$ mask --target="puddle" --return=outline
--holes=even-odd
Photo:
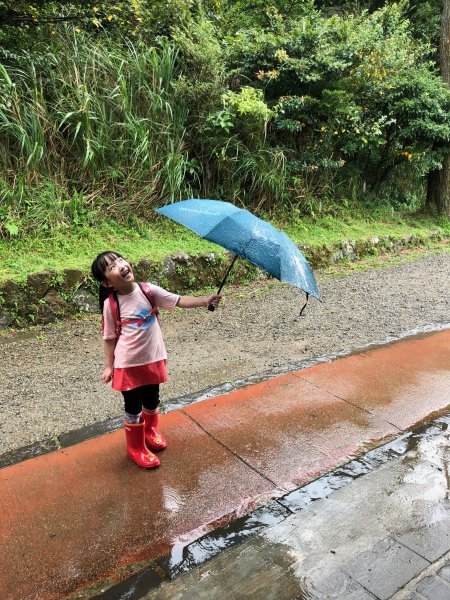
[[[448,464],[450,435],[448,414],[432,424],[369,453],[327,476],[287,496],[281,501],[292,510],[300,511],[310,505],[316,499],[327,497],[340,482],[335,476],[339,472],[350,474],[356,479],[367,472],[397,458],[392,469],[373,472],[374,476],[365,480],[363,485],[354,488],[354,498],[348,487],[332,505],[323,504],[316,512],[309,511],[303,520],[296,520],[292,528],[269,530],[263,535],[269,544],[284,545],[293,562],[290,569],[299,582],[299,599],[355,597],[366,598],[363,590],[367,590],[377,597],[389,597],[428,566],[450,550],[450,516]],[[337,580],[340,573],[344,587],[334,596],[327,582]],[[314,567],[320,561],[320,570]]]
[[[190,570],[194,567],[203,563],[217,555],[224,550],[232,547],[267,528],[280,522],[288,516],[289,511],[273,500],[268,504],[245,516],[239,518],[195,541],[183,547],[179,545],[175,546],[170,555],[164,559],[157,561],[171,579],[182,573]]]
[[[176,540],[170,554],[156,562],[169,579],[174,580],[181,574],[203,565],[223,552],[262,533],[276,530],[274,526],[287,522],[292,515],[309,507],[316,501],[326,498],[366,474],[389,462],[403,460],[406,466],[403,479],[398,481],[398,486],[407,486],[420,492],[421,506],[408,505],[406,511],[412,506],[411,515],[416,511],[416,525],[441,529],[442,520],[450,520],[450,512],[448,503],[449,489],[449,450],[446,442],[449,436],[450,417],[450,412],[431,423],[379,447],[298,489],[208,533],[199,530]],[[270,561],[265,554],[264,559],[273,568],[283,566],[287,571],[287,578],[280,598],[294,597],[298,600],[313,600],[321,598],[342,598],[346,595],[365,598],[365,590],[359,583],[340,570],[305,577],[301,567],[305,557],[304,553],[286,543],[277,543],[275,538],[265,550],[270,552]],[[302,530],[303,539],[314,545],[315,531]],[[137,600],[141,595],[115,596],[111,587],[105,599],[133,598]],[[328,550],[330,561],[340,556],[340,547]],[[167,496],[176,511],[176,500],[168,489]],[[285,596],[286,589],[296,592],[293,596]],[[119,586],[124,594],[124,583]]]
[[[171,488],[167,486],[164,486],[162,491],[164,502],[164,508],[174,514],[178,513],[180,509],[184,507],[185,503],[175,489]]]

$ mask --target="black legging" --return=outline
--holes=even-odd
[[[140,413],[143,407],[148,410],[155,410],[158,406],[160,402],[159,395],[159,384],[149,384],[127,391],[123,391],[122,393],[125,403],[125,412],[131,415],[136,415]]]

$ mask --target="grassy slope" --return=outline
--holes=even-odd
[[[9,279],[24,281],[29,273],[42,271],[48,269],[59,271],[65,268],[78,268],[87,272],[93,259],[97,253],[107,249],[117,250],[131,261],[136,261],[142,258],[158,260],[169,254],[184,252],[191,254],[220,251],[220,248],[201,239],[184,228],[158,216],[152,223],[139,225],[133,229],[113,222],[105,222],[97,228],[87,227],[63,230],[47,238],[19,240],[0,240],[0,282]],[[450,222],[414,216],[402,217],[393,215],[380,217],[360,215],[356,217],[345,216],[339,217],[326,216],[314,219],[310,218],[288,223],[273,218],[272,223],[287,233],[295,242],[315,246],[334,243],[343,239],[360,240],[382,235],[403,236],[407,234],[425,235],[439,228],[444,234],[450,235]]]

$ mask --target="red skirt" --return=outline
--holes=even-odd
[[[118,391],[128,391],[135,388],[150,384],[158,384],[166,382],[168,378],[166,364],[166,360],[159,361],[134,367],[115,368],[113,372],[112,388]]]

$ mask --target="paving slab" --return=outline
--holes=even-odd
[[[371,414],[291,374],[287,374],[186,408],[185,412],[217,439],[258,471],[284,489],[291,490],[321,474],[390,435],[398,434],[399,430],[381,418]]]
[[[445,565],[436,572],[439,576],[447,581],[447,583],[450,583],[450,560],[449,563]]]
[[[428,359],[422,361],[416,356],[416,370],[395,364],[398,349],[402,357],[399,361],[404,363],[407,352],[406,342],[394,344],[387,349],[378,349],[359,355],[351,356],[328,363],[318,365],[295,373],[298,377],[307,381],[372,414],[380,416],[390,423],[403,430],[411,427],[433,413],[444,409],[450,404],[450,343],[447,335],[441,338],[442,346],[434,350],[428,339],[414,341],[414,350],[416,355],[420,354],[420,349]],[[432,356],[436,358],[440,368],[433,367]]]
[[[197,598],[212,600],[257,600],[271,598],[278,600],[308,599],[323,600],[363,600],[395,597],[402,600],[420,598],[425,586],[418,588],[423,570],[426,574],[431,565],[423,556],[392,539],[391,532],[397,529],[407,529],[415,513],[428,515],[439,526],[449,531],[449,524],[441,507],[449,508],[447,474],[445,470],[450,446],[450,438],[447,429],[432,438],[425,437],[402,457],[385,464],[331,494],[328,498],[320,499],[263,532],[170,582],[163,582],[159,588],[148,593],[144,600],[193,600]],[[447,583],[442,576],[440,581],[427,585],[435,594],[446,590]],[[448,555],[440,566],[438,573],[446,574],[443,568],[450,561]],[[411,585],[405,592],[397,591],[411,580]]]
[[[2,541],[0,568],[0,596],[2,600],[49,599],[61,598],[79,588],[108,577],[115,571],[126,571],[128,565],[150,560],[167,552],[172,546],[185,541],[200,527],[203,531],[226,515],[238,515],[251,509],[254,499],[274,495],[274,486],[234,456],[179,411],[162,416],[162,426],[169,435],[169,447],[161,456],[163,467],[152,471],[140,469],[127,458],[124,449],[124,432],[120,431],[0,470],[0,534]]]
[[[432,563],[439,558],[446,552],[450,551],[450,507],[445,505],[440,505],[434,509],[440,513],[438,520],[433,521],[433,515],[430,515],[428,510],[421,514],[414,513],[410,522],[406,530],[394,532],[393,537],[400,542],[409,548],[417,552]]]
[[[445,581],[441,578],[437,576],[430,576],[420,582],[416,589],[419,594],[428,600],[448,600],[450,597],[450,585]]]
[[[97,584],[111,585],[151,567],[155,570],[134,582],[141,587],[165,575],[154,561],[168,555],[176,566],[185,546],[216,526],[230,521],[341,464],[448,405],[450,361],[447,336],[439,335],[436,346],[427,338],[414,340],[411,363],[407,344],[377,349],[278,377],[162,415],[161,425],[170,445],[161,455],[162,466],[154,471],[141,470],[126,457],[124,432],[120,430],[0,469],[0,598],[4,600],[60,600],[71,597],[91,597]],[[393,532],[410,545],[409,551],[422,558],[432,550],[433,523],[447,532],[439,537],[438,553],[447,550],[449,501],[441,489],[448,487],[440,448],[436,448],[436,461],[428,460],[426,469],[405,475],[403,489],[414,496],[413,514],[428,515],[426,525],[418,534],[419,522],[412,535],[402,520],[401,501],[386,515],[388,522],[378,519],[379,507],[400,498],[384,484],[370,492],[370,502],[353,497],[363,514],[361,536],[353,550],[354,556],[369,549]],[[298,538],[311,553],[308,564],[317,567],[319,543],[314,542],[309,520],[303,530],[290,521],[272,542],[273,563],[268,571],[272,587],[264,588],[264,581],[252,575],[255,599],[268,589],[277,600],[298,587],[298,575],[307,563],[298,560],[296,545]],[[351,512],[347,501],[340,501],[340,489],[327,499],[333,531],[332,545],[340,550],[348,545],[346,518]],[[331,578],[311,576],[309,581],[327,591],[328,581],[339,580],[348,598],[371,598],[371,593],[331,560],[328,573]],[[258,536],[261,547],[248,546],[251,556],[263,548],[266,537]],[[308,518],[321,530],[320,518],[312,510]],[[429,518],[427,506],[432,506],[434,522]],[[422,362],[419,358],[424,351],[428,357]],[[317,498],[327,491],[318,489]],[[330,530],[323,526],[322,536]]]
[[[450,584],[443,575],[450,565],[450,553],[448,553],[432,564],[415,578],[408,583],[404,588],[392,596],[389,600],[424,600],[424,598],[430,600],[443,600],[439,593],[444,590],[444,600],[450,599]]]
[[[428,567],[430,563],[414,552],[389,537],[368,550],[362,553],[349,561],[343,568],[348,575],[381,600],[387,600],[418,574]]]

